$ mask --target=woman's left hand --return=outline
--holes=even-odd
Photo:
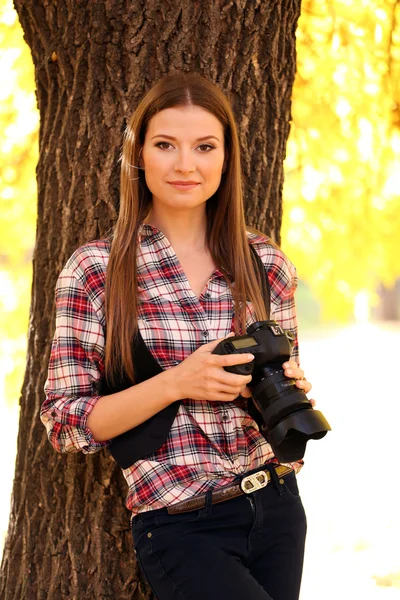
[[[296,387],[303,390],[307,394],[312,388],[311,383],[304,378],[304,372],[298,365],[295,360],[290,360],[284,363],[283,366],[285,376],[296,380]],[[251,391],[246,385],[241,392],[241,397],[251,397]],[[315,400],[311,399],[309,400],[313,408],[315,405]]]
[[[297,363],[293,360],[289,360],[283,364],[284,374],[289,378],[296,379],[296,387],[300,388],[307,394],[312,388],[312,384],[305,378],[303,369],[300,368]],[[315,400],[310,399],[310,403],[314,406],[315,404]]]

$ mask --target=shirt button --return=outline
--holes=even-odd
[[[207,331],[203,331],[202,333],[203,337],[207,337],[209,334],[209,332]]]
[[[204,298],[210,298],[211,296],[211,294],[207,292],[204,296],[206,297]]]
[[[227,415],[223,415],[222,420],[225,422],[229,420],[229,417]]]

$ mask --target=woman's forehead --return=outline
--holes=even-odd
[[[221,143],[223,139],[223,127],[220,121],[211,113],[202,107],[194,106],[181,106],[164,109],[154,115],[148,124],[147,133],[147,138],[151,139],[156,136],[161,136],[195,140],[207,136],[215,136]]]

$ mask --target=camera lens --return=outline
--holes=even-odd
[[[282,368],[283,363],[290,359],[294,336],[284,330],[277,322],[270,320],[255,322],[248,327],[246,335],[237,337],[229,341],[233,348],[226,349],[221,342],[213,351],[218,354],[227,354],[238,353],[245,350],[253,353],[255,357],[251,364],[239,364],[224,368],[229,372],[240,374],[252,373],[252,380],[249,384],[254,402],[249,403],[249,412],[259,426],[264,436],[270,444],[275,455],[282,463],[300,460],[304,455],[306,444],[309,439],[321,439],[331,427],[321,412],[313,409],[304,392],[296,386],[296,380],[286,377]]]
[[[325,436],[330,427],[322,413],[313,409],[304,392],[296,386],[295,380],[286,377],[283,370],[276,365],[263,365],[253,376],[251,387],[253,398],[261,413],[264,421],[263,431],[273,450],[276,457],[282,462],[286,463],[301,459],[304,455],[307,441],[311,439],[319,439]]]

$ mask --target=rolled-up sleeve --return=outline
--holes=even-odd
[[[94,453],[107,446],[111,441],[96,442],[87,424],[88,417],[100,396],[97,392],[99,382],[104,371],[104,353],[105,333],[97,312],[84,285],[72,268],[65,267],[58,278],[56,289],[56,328],[52,345],[45,391],[46,397],[41,407],[40,418],[47,431],[48,438],[54,449],[59,452],[73,452]]]

